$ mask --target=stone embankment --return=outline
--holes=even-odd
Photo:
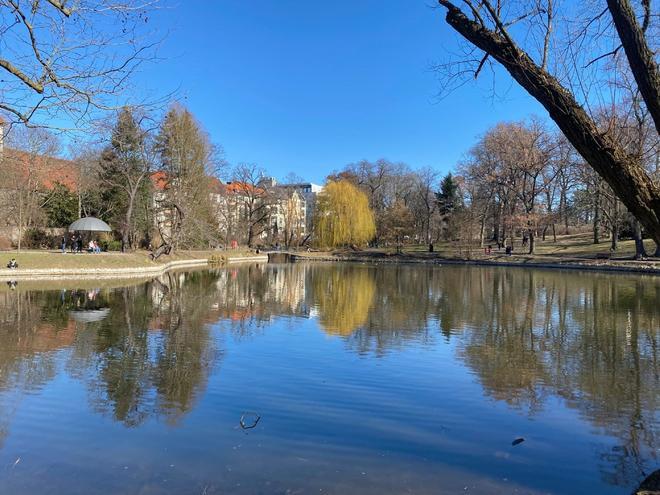
[[[350,262],[396,264],[468,265],[491,266],[522,267],[548,269],[562,269],[638,273],[654,275],[660,275],[660,262],[655,261],[617,260],[610,260],[517,256],[493,256],[488,258],[470,259],[462,259],[424,256],[404,255],[365,252],[345,253],[314,253],[292,252],[286,254],[291,261],[304,262]]]
[[[183,259],[160,263],[149,266],[121,267],[73,268],[37,268],[33,269],[20,267],[15,269],[0,268],[0,281],[37,279],[74,278],[119,278],[123,279],[138,278],[145,278],[158,276],[170,270],[179,269],[219,266],[223,264],[230,264],[248,262],[267,262],[269,258],[265,255],[252,255],[248,256],[224,257],[219,258]]]

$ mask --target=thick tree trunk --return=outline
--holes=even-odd
[[[564,223],[564,235],[568,235],[569,231],[569,227],[567,205],[567,196],[566,192],[563,188],[560,193],[560,199],[559,212],[560,216],[563,215]]]
[[[644,247],[641,226],[640,222],[633,218],[633,236],[635,243],[635,259],[642,259],[648,257]]]
[[[501,238],[500,232],[501,228],[502,205],[499,201],[495,210],[494,218],[493,233],[493,240],[498,246]]]
[[[614,222],[611,235],[611,251],[616,251],[618,248],[619,228],[619,226],[618,222]]]
[[[556,78],[539,66],[524,52],[513,43],[508,36],[490,30],[471,20],[454,4],[446,0],[439,0],[440,4],[447,8],[446,22],[466,39],[498,61],[527,92],[543,105],[563,133],[575,148],[593,169],[609,184],[628,209],[642,224],[656,242],[660,242],[660,190],[653,182],[639,162],[629,155],[607,135],[599,131],[595,123],[567,89],[562,86]]]
[[[248,229],[247,243],[248,247],[252,248],[253,238],[253,229],[251,225],[250,225]]]
[[[628,0],[607,0],[607,4],[636,82],[639,90],[654,121],[657,132],[660,133],[660,70],[656,64],[653,51],[649,47],[645,37],[644,31],[638,22],[633,8]]]
[[[600,199],[600,184],[597,183],[594,198],[594,205],[593,228],[593,244],[600,244],[601,226],[600,211],[601,210]]]
[[[126,249],[130,244],[130,234],[132,223],[133,197],[129,198],[129,202],[125,216],[124,225],[122,231],[121,251],[126,253]]]
[[[612,215],[611,222],[612,225],[611,230],[611,250],[615,252],[618,248],[619,228],[619,202],[615,197],[614,202]]]
[[[534,255],[535,245],[535,234],[534,229],[529,229],[528,231],[529,241],[529,245],[528,254],[532,255],[533,253]]]
[[[23,231],[22,197],[22,196],[23,195],[19,196],[19,203],[18,226],[18,230],[17,251],[19,252],[21,251]]]

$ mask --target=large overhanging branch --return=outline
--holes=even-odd
[[[489,3],[485,4],[494,20],[497,30],[491,30],[467,17],[462,10],[448,0],[439,0],[439,4],[447,9],[446,22],[468,41],[500,63],[527,92],[542,104],[570,142],[582,156],[611,187],[652,236],[660,244],[660,192],[636,158],[629,155],[607,135],[600,132],[595,123],[567,89],[562,86],[557,79],[535,63],[524,51],[519,48],[509,35],[502,32],[503,24]]]
[[[660,135],[660,72],[653,53],[648,44],[644,32],[649,23],[650,1],[645,1],[645,17],[643,27],[638,24],[633,8],[628,0],[607,0],[607,4],[613,19],[614,23],[639,90],[653,119],[656,129]]]

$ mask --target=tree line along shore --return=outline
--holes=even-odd
[[[136,275],[142,272],[148,275],[149,271],[169,264],[173,268],[209,266],[220,266],[238,261],[263,263],[268,260],[275,262],[346,262],[411,264],[409,263],[439,264],[468,263],[478,265],[578,269],[644,273],[654,275],[660,274],[660,260],[635,260],[633,256],[635,250],[634,241],[622,241],[618,255],[613,257],[609,252],[599,252],[586,235],[560,236],[558,243],[539,244],[537,255],[530,255],[515,252],[508,256],[504,250],[491,249],[489,254],[485,249],[473,249],[468,253],[455,251],[451,243],[438,243],[430,253],[427,245],[407,246],[402,249],[395,247],[367,248],[340,248],[332,250],[296,249],[264,252],[256,249],[216,250],[182,250],[154,261],[146,250],[123,254],[117,253],[104,253],[100,255],[74,254],[63,255],[58,251],[29,250],[18,253],[5,253],[18,261],[19,270],[0,269],[0,275],[8,280],[20,274],[22,279],[36,273],[39,277],[49,272],[62,275],[92,276],[96,273],[112,274],[114,270],[119,276],[133,270]]]

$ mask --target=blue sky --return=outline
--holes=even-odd
[[[143,89],[163,93],[178,88],[179,99],[195,114],[209,132],[213,141],[223,146],[229,163],[256,162],[278,178],[292,171],[306,179],[321,183],[327,174],[359,159],[404,161],[414,168],[430,166],[444,172],[450,170],[480,134],[497,121],[521,119],[532,114],[545,115],[542,108],[501,73],[495,83],[500,98],[490,98],[492,78],[469,84],[440,101],[437,97],[440,87],[437,74],[431,67],[459,49],[458,35],[444,24],[442,9],[434,8],[429,0],[353,0],[326,2],[283,0],[221,0],[215,1],[187,0],[157,13],[152,21],[160,32],[170,31],[160,51],[163,61],[144,67],[137,82]]]

